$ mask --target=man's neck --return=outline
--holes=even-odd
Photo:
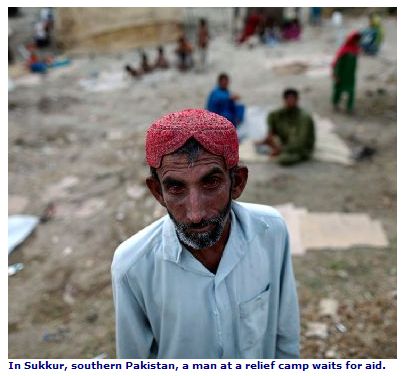
[[[225,248],[227,242],[229,237],[231,224],[230,217],[229,215],[224,230],[220,238],[213,246],[200,250],[196,250],[186,247],[192,255],[210,271],[215,274],[217,270]]]
[[[297,106],[293,107],[284,107],[285,111],[289,113],[294,113],[298,111],[299,109],[299,107]]]

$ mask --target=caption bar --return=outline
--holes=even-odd
[[[19,361],[14,360],[9,362],[8,371],[28,370],[55,371],[103,370],[135,370],[139,371],[156,370],[182,371],[213,370],[237,370],[248,371],[267,370],[288,371],[339,370],[359,371],[368,370],[387,370],[386,362],[381,360],[369,360],[365,361],[361,360],[317,361],[288,361],[284,360],[252,361],[236,361],[204,362],[193,361],[189,362],[177,361],[172,362],[166,361],[136,361],[132,360],[122,361],[103,360],[81,361],[64,361],[42,360]]]

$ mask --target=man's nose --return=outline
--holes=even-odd
[[[206,206],[203,202],[200,192],[196,189],[191,189],[189,193],[187,213],[187,218],[189,222],[194,223],[198,223],[202,221],[205,217],[206,210]]]

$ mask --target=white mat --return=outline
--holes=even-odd
[[[368,214],[362,213],[337,213],[339,212],[321,213],[309,212],[304,208],[295,207],[291,202],[287,204],[281,205],[275,207],[283,216],[289,230],[291,251],[293,255],[301,255],[305,254],[307,250],[321,250],[325,249],[346,250],[355,246],[382,247],[386,247],[389,243],[380,221],[371,219]]]

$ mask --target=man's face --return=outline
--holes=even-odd
[[[219,87],[222,89],[227,90],[229,85],[229,79],[225,77],[224,77],[220,79],[219,83]]]
[[[297,97],[294,95],[287,95],[284,99],[284,104],[287,109],[292,109],[297,107],[298,103],[298,97]]]
[[[213,246],[220,238],[228,221],[231,204],[231,180],[223,158],[203,150],[196,161],[189,165],[187,155],[179,154],[172,154],[163,157],[161,166],[157,171],[161,187],[163,203],[175,225],[179,239],[186,245],[194,249],[199,250]]]

